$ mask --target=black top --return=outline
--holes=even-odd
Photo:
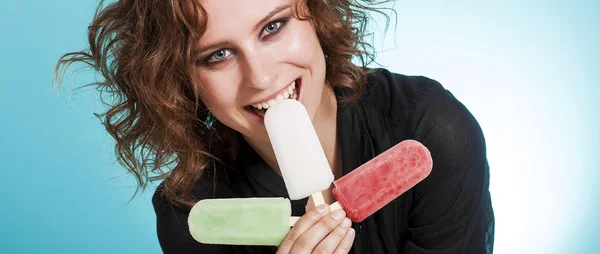
[[[494,219],[489,190],[489,174],[484,137],[478,123],[465,107],[436,81],[423,77],[394,74],[381,68],[368,75],[366,92],[358,102],[344,104],[338,101],[338,135],[341,142],[342,166],[344,175],[396,144],[407,139],[418,140],[430,150],[433,160],[433,170],[426,179],[360,223],[353,223],[356,235],[351,253],[492,253],[494,233]],[[270,169],[264,162],[243,140],[238,161],[217,178],[206,175],[194,188],[193,193],[197,198],[270,197],[288,197],[283,178]],[[189,210],[172,206],[159,194],[162,183],[152,199],[157,218],[157,228],[160,245],[165,253],[276,253],[276,247],[207,245],[196,242],[189,233],[187,223]],[[292,202],[292,215],[303,216],[307,199]],[[338,99],[349,95],[351,90],[337,86],[335,92]]]

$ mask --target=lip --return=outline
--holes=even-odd
[[[244,109],[245,110],[249,113],[251,117],[261,124],[265,125],[264,124],[264,119],[260,117],[251,109],[252,105],[253,105],[260,102],[267,101],[274,98],[278,95],[282,93],[289,85],[284,87],[272,95],[271,95],[260,101],[255,102],[252,104],[245,106]],[[302,85],[302,80],[299,76],[299,78],[295,79],[296,83],[296,90],[298,98],[296,100],[302,103],[303,96]]]

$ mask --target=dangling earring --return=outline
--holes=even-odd
[[[210,111],[207,115],[205,120],[204,121],[205,126],[210,129],[216,120],[217,119],[213,116],[211,112]]]

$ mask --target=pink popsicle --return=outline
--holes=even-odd
[[[358,168],[334,182],[333,194],[346,212],[347,215],[352,221],[359,222],[371,215],[427,177],[431,172],[433,164],[430,152],[427,148],[417,141],[413,140],[405,140],[372,159]]]

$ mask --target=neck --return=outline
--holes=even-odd
[[[341,168],[341,148],[337,132],[337,101],[332,88],[328,84],[324,90],[321,108],[315,117],[313,124],[324,151],[330,167],[336,180],[341,176],[342,171]]]

